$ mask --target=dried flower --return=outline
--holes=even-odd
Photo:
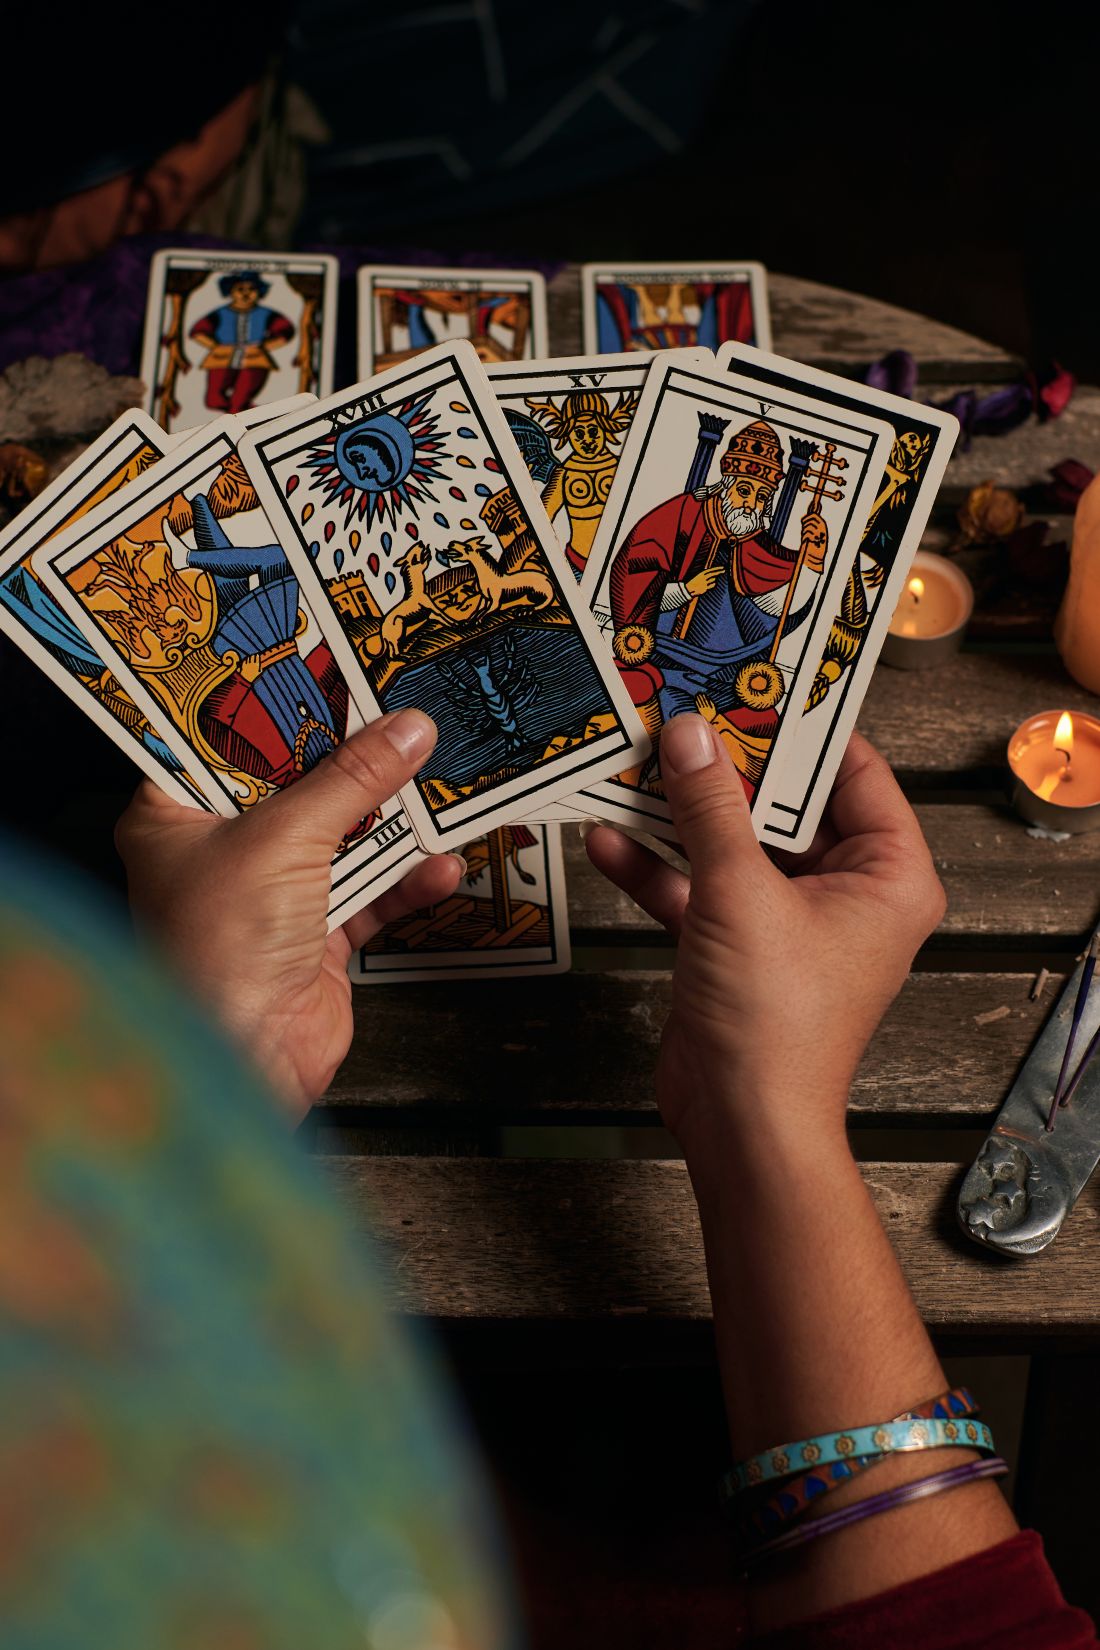
[[[20,507],[38,494],[46,484],[49,474],[48,465],[40,455],[25,445],[12,442],[5,442],[0,445],[0,499],[11,506]]]
[[[988,481],[973,488],[958,513],[958,521],[965,543],[980,543],[1007,539],[1019,526],[1024,513],[1023,506],[1013,491]]]

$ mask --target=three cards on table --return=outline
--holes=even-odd
[[[673,346],[726,332],[767,340],[761,272],[592,267],[584,272],[588,339],[617,354],[522,364],[546,346],[542,282],[516,272],[361,270],[361,360],[390,363],[378,377],[318,403],[331,374],[336,274],[329,258],[223,259],[167,253],[155,264],[145,374],[162,425],[127,414],[0,539],[0,624],[173,796],[229,815],[290,781],[363,720],[414,703],[430,711],[442,730],[435,755],[401,797],[353,831],[334,859],[331,921],[341,921],[408,870],[423,848],[467,847],[474,868],[454,901],[428,915],[445,956],[432,962],[428,932],[363,965],[372,978],[422,966],[473,968],[565,966],[559,842],[534,820],[595,815],[672,836],[652,735],[678,710],[699,709],[714,725],[744,781],[762,837],[797,849],[811,837],[955,438],[953,419],[732,342],[718,352]]]

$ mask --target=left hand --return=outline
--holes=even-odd
[[[299,1115],[324,1092],[347,1053],[352,1035],[351,983],[346,972],[350,954],[392,919],[453,894],[465,867],[458,855],[433,856],[417,865],[401,882],[329,935],[325,932],[332,856],[343,834],[411,779],[435,746],[437,734],[429,716],[407,709],[382,718],[355,734],[296,784],[235,819],[223,819],[177,804],[150,781],[143,782],[116,828],[116,843],[128,875],[130,900],[137,917]]]
[[[820,513],[809,511],[803,516],[801,524],[801,545],[804,549],[804,567],[817,574],[823,571],[828,547],[828,527]]]

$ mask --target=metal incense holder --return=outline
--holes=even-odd
[[[1085,1071],[1069,1105],[1059,1109],[1054,1130],[1047,1134],[1045,1126],[1060,1069],[1084,963],[1069,978],[1033,1049],[1012,1086],[996,1120],[960,1190],[956,1212],[963,1229],[973,1240],[1007,1255],[1024,1256],[1039,1252],[1053,1241],[1100,1160],[1100,1055]],[[1086,999],[1074,1047],[1079,1059],[1100,1024],[1100,977]]]

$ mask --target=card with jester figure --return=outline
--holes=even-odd
[[[438,748],[401,796],[423,848],[440,852],[645,758],[650,749],[635,710],[591,619],[472,344],[443,345],[322,403],[309,413],[265,427],[242,443],[241,456],[365,719],[410,705],[430,713],[439,727]]]
[[[54,684],[177,802],[209,807],[205,792],[188,771],[190,752],[168,731],[158,732],[109,670],[94,642],[78,627],[34,573],[32,559],[39,548],[107,499],[116,499],[127,486],[161,459],[173,443],[145,413],[134,409],[123,414],[0,533],[0,628]]]
[[[730,340],[771,348],[766,271],[756,262],[709,263],[696,261],[667,264],[614,262],[582,266],[584,349],[591,353],[610,354],[701,347],[714,351]]]
[[[349,972],[356,983],[405,983],[496,978],[565,972],[570,966],[569,927],[560,828],[553,825],[515,823],[498,827],[462,847],[468,871],[454,894],[440,903],[387,924],[353,959]]]
[[[151,263],[141,371],[146,393],[145,405],[168,433],[185,431],[225,415],[237,415],[299,393],[325,395],[332,391],[339,264],[332,256],[307,254],[259,254],[248,251],[213,252],[168,248],[156,254]]]
[[[659,737],[664,720],[685,711],[697,711],[713,724],[741,777],[759,831],[781,780],[801,713],[889,453],[892,430],[882,419],[837,411],[807,394],[760,387],[735,373],[684,368],[657,361],[648,377],[586,567],[582,588],[656,749],[645,761],[571,799],[591,813],[672,839],[673,831],[661,783]]]
[[[761,395],[795,390],[813,394],[842,414],[863,413],[886,420],[892,428],[892,447],[839,606],[835,612],[799,724],[792,755],[763,825],[763,841],[796,851],[810,846],[890,623],[957,439],[959,424],[952,415],[746,346],[729,344],[720,351],[717,365],[759,385]]]
[[[241,421],[226,419],[197,433],[124,490],[40,547],[32,570],[74,624],[90,638],[113,676],[163,738],[186,753],[186,767],[215,811],[230,817],[292,783],[335,747],[355,725],[346,684],[239,460],[235,446],[246,431]],[[341,922],[409,870],[418,852],[411,827],[398,803],[362,820],[341,844],[334,859],[330,919]]]
[[[545,356],[549,352],[545,280],[538,271],[501,269],[363,266],[358,270],[358,364],[361,379],[401,363],[436,344],[469,339],[482,362],[509,362]]]

